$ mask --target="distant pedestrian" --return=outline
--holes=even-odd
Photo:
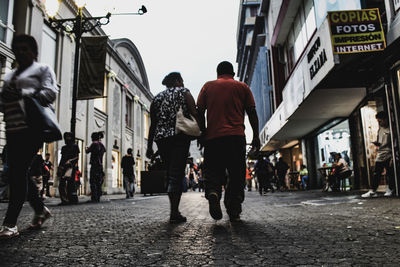
[[[18,217],[28,193],[28,200],[35,212],[30,228],[39,229],[50,216],[50,212],[44,205],[40,197],[35,181],[28,176],[28,170],[33,158],[38,150],[43,144],[42,136],[38,135],[34,126],[28,127],[25,111],[22,104],[24,97],[37,99],[39,103],[45,106],[51,105],[56,98],[58,90],[56,78],[53,70],[47,65],[36,62],[38,57],[38,46],[34,37],[27,35],[15,35],[11,47],[17,62],[17,68],[5,75],[2,89],[0,93],[0,107],[4,114],[5,127],[6,133],[8,165],[10,193],[10,199],[3,225],[0,230],[0,238],[10,238],[19,235],[18,229],[16,225]]]
[[[123,175],[124,185],[126,193],[126,198],[133,197],[135,192],[135,188],[134,184],[135,182],[135,178],[134,169],[135,161],[132,154],[132,148],[127,149],[127,155],[124,156],[121,161],[121,167],[123,170]]]
[[[280,157],[278,161],[275,166],[276,174],[278,177],[278,189],[282,190],[280,191],[287,190],[290,188],[287,185],[286,178],[289,168],[288,164],[284,161],[283,157]]]
[[[352,172],[350,169],[348,164],[344,158],[343,159],[340,153],[335,153],[334,157],[334,161],[333,165],[334,169],[333,173],[329,176],[330,183],[329,183],[332,187],[332,191],[336,191],[336,192],[340,191],[340,181],[345,182],[344,179],[350,176]]]
[[[258,181],[259,185],[259,193],[260,195],[265,194],[270,190],[274,193],[274,189],[271,184],[274,173],[274,169],[272,164],[270,163],[268,159],[266,159],[261,155],[260,155],[257,160],[254,167],[256,176],[257,176]]]
[[[156,143],[167,173],[167,188],[170,204],[170,223],[175,223],[186,222],[186,217],[182,216],[179,210],[179,205],[183,189],[186,165],[189,152],[190,138],[182,133],[176,134],[175,130],[176,120],[176,114],[181,106],[185,115],[191,115],[197,118],[197,112],[194,100],[189,90],[185,88],[181,75],[177,72],[172,72],[165,77],[162,83],[168,88],[155,96],[150,108],[151,124],[149,134],[146,156],[151,159],[153,152],[153,139]]]
[[[53,164],[50,160],[50,154],[46,152],[45,157],[44,164],[44,168],[42,178],[43,185],[41,191],[41,196],[43,197],[44,193],[46,197],[50,197],[50,188],[49,181],[51,176],[51,172],[53,169]]]
[[[76,204],[78,201],[76,184],[75,179],[75,174],[77,170],[77,164],[79,157],[80,151],[79,147],[75,142],[75,138],[72,132],[65,132],[64,137],[65,145],[61,149],[61,157],[57,171],[57,175],[59,179],[59,192],[61,201],[60,205]]]
[[[95,132],[91,134],[92,144],[88,147],[86,147],[86,153],[91,153],[90,158],[90,166],[91,164],[90,173],[90,179],[89,179],[91,191],[91,202],[96,203],[100,202],[100,198],[102,194],[102,186],[104,177],[103,164],[103,156],[106,150],[104,146],[101,142],[101,139],[104,137],[102,132]]]
[[[308,177],[308,171],[306,165],[302,164],[301,168],[299,172],[300,177],[301,179],[302,189],[305,190],[307,189]]]
[[[249,87],[244,83],[234,80],[234,73],[232,64],[224,60],[217,67],[217,80],[211,81],[206,83],[201,90],[197,102],[201,123],[201,128],[205,130],[205,113],[207,110],[207,127],[203,142],[205,146],[204,156],[205,160],[205,171],[204,173],[206,196],[209,202],[209,211],[212,218],[219,221],[222,217],[222,213],[220,203],[224,181],[224,175],[227,169],[228,175],[225,193],[224,203],[231,222],[239,222],[242,209],[241,204],[244,200],[244,196],[246,168],[246,145],[244,120],[245,112],[247,113],[253,132],[253,138],[252,142],[253,150],[258,150],[260,146],[258,119],[253,96]]]
[[[388,184],[386,192],[384,196],[388,197],[392,196],[395,185],[393,167],[392,151],[391,142],[391,135],[389,127],[389,122],[387,113],[383,111],[376,113],[376,118],[379,124],[378,135],[377,139],[373,144],[378,148],[375,162],[375,166],[373,175],[371,178],[370,190],[366,193],[361,195],[363,198],[376,197],[377,193],[376,191],[379,185],[379,182],[383,172],[386,171],[387,182]]]
[[[247,190],[248,192],[252,191],[252,179],[253,181],[252,171],[249,166],[248,168],[247,166],[246,171],[246,178]]]

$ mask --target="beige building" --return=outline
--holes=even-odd
[[[104,157],[104,171],[107,176],[102,190],[109,194],[123,191],[123,184],[120,169],[120,160],[128,148],[132,148],[135,156],[137,177],[140,183],[140,171],[145,169],[146,164],[145,151],[147,144],[147,134],[149,126],[149,109],[153,96],[150,91],[146,71],[140,53],[134,44],[128,39],[108,40],[106,63],[105,87],[104,91],[106,97],[93,100],[82,100],[77,102],[76,129],[76,137],[81,151],[79,163],[79,167],[83,174],[83,183],[80,191],[83,195],[89,193],[88,177],[90,169],[89,156],[84,153],[84,148],[90,145],[91,141],[90,137],[92,132],[103,131],[105,135],[103,142],[107,151]],[[0,56],[1,78],[11,69],[14,58],[10,48],[13,35],[23,33],[33,35],[39,43],[39,61],[49,64],[56,72],[60,91],[55,106],[60,125],[63,132],[70,130],[72,99],[72,89],[75,43],[74,35],[51,29],[43,4],[44,0],[0,0]],[[63,0],[56,19],[69,18],[74,18],[77,12],[77,8],[72,0]],[[45,144],[43,153],[51,153],[51,160],[56,164],[60,159],[60,153],[63,142],[59,141],[51,144]],[[0,142],[1,149],[5,145],[4,123],[1,123]],[[98,27],[91,31],[89,35],[104,35],[106,34]],[[57,178],[53,175],[56,192],[58,183]],[[84,10],[84,16],[91,16],[88,12]]]

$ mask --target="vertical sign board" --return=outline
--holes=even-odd
[[[330,28],[333,50],[334,54],[341,54],[380,51],[385,49],[386,45],[378,7],[373,9],[368,9],[344,11],[338,11],[328,12],[328,16]]]

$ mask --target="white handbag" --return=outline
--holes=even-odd
[[[191,118],[187,118],[183,113],[182,107],[180,107],[176,115],[176,120],[175,133],[177,134],[179,133],[183,133],[189,136],[197,137],[201,135],[201,132],[196,120],[195,119],[191,114],[190,117]]]

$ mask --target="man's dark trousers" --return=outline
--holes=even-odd
[[[103,168],[102,166],[92,165],[90,171],[90,178],[91,196],[91,200],[94,202],[99,202],[102,194],[103,173]]]
[[[216,192],[221,199],[222,187],[225,183],[225,172],[228,171],[228,177],[225,189],[224,203],[227,210],[228,215],[233,216],[238,216],[241,212],[241,204],[244,199],[245,178],[246,168],[245,155],[246,157],[246,141],[244,136],[227,136],[205,141],[205,175],[204,179],[206,198],[211,192]]]

